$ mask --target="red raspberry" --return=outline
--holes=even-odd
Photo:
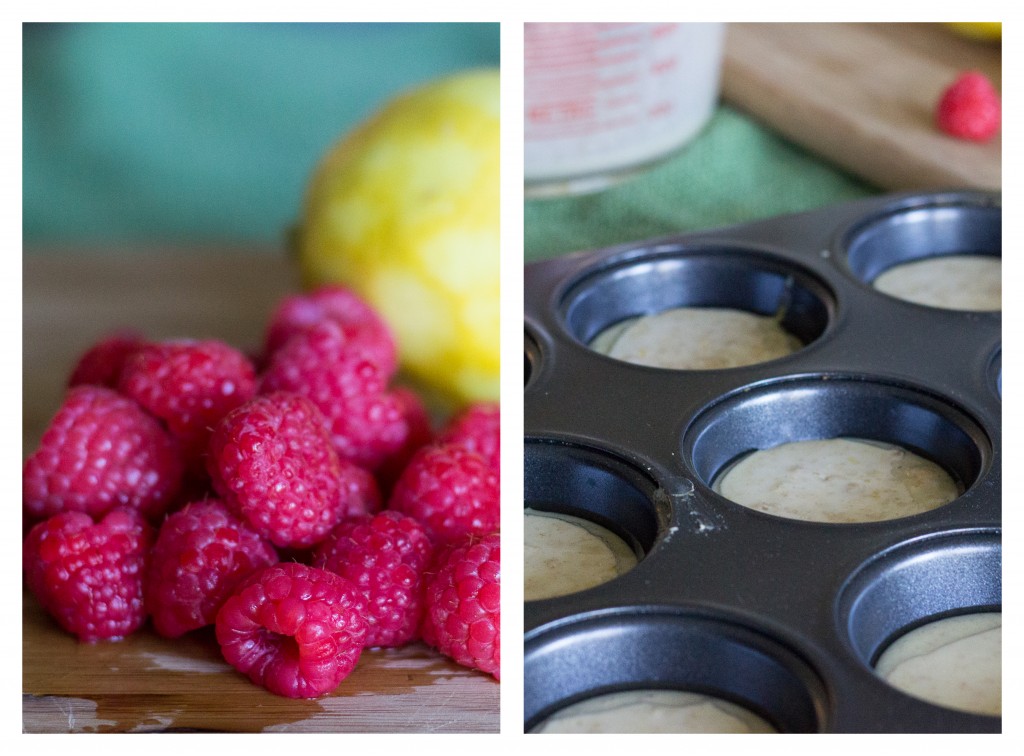
[[[388,501],[387,507],[414,517],[424,525],[432,539],[439,542],[449,542],[459,540],[470,534],[483,535],[500,527],[500,488],[499,475],[482,456],[463,445],[450,443],[429,445],[420,449],[400,476]]]
[[[999,95],[985,75],[977,71],[970,71],[963,74],[944,91],[938,103],[936,114],[938,127],[947,134],[963,139],[981,142],[987,141],[999,130],[1001,121],[1001,105]]]
[[[313,559],[313,565],[329,570],[347,579],[361,591],[368,601],[367,618],[369,627],[366,647],[398,647],[416,639],[423,612],[423,577],[434,548],[423,527],[414,519],[392,511],[386,511],[374,516],[368,515],[343,521],[319,547]]]
[[[378,468],[384,460],[401,448],[410,432],[401,404],[394,396],[385,392],[386,377],[373,361],[354,349],[336,322],[325,321],[295,335],[275,353],[262,377],[261,392],[288,391],[300,394],[310,399],[326,417],[333,442],[339,456],[370,470]]]
[[[99,341],[82,354],[73,369],[69,381],[69,386],[86,384],[99,385],[116,389],[123,365],[127,358],[146,342],[140,334],[129,330],[115,332]]]
[[[342,518],[356,517],[368,514],[373,514],[380,511],[382,507],[382,498],[378,484],[372,473],[351,463],[341,461],[342,472],[341,477]]]
[[[496,470],[500,468],[500,407],[497,403],[481,402],[469,406],[449,421],[436,440],[440,443],[461,443],[485,457]]]
[[[321,413],[304,397],[283,392],[258,397],[227,414],[212,433],[207,461],[213,486],[222,499],[255,530],[279,547],[303,548],[323,540],[340,520],[349,505],[342,493],[349,488],[341,483],[342,466],[330,442]]]
[[[139,628],[146,620],[142,584],[146,558],[153,540],[153,530],[138,513],[130,509],[116,508],[96,522],[84,512],[67,512],[56,515],[32,528],[24,543],[23,562],[27,584],[42,606],[66,630],[85,642],[120,639]]]
[[[287,342],[292,336],[326,320],[331,320],[339,325],[347,340],[364,356],[374,360],[385,379],[393,375],[397,367],[397,352],[393,336],[388,326],[372,307],[353,292],[338,285],[328,284],[310,292],[284,298],[271,316],[265,339],[265,353],[268,357]]]
[[[117,505],[133,508],[150,518],[160,517],[171,503],[181,484],[182,464],[178,447],[159,423],[132,400],[104,387],[84,385],[69,390],[63,403],[42,436],[39,447],[25,462],[23,470],[23,506],[27,517],[36,521],[64,511],[80,511],[98,518]]]
[[[325,570],[292,562],[267,567],[246,578],[223,605],[216,618],[216,636],[225,659],[254,682],[275,694],[291,698],[313,698],[334,690],[357,664],[366,638],[365,600],[356,588],[340,576]]]
[[[376,471],[377,478],[380,483],[381,490],[389,494],[398,478],[416,451],[431,442],[434,436],[430,417],[418,394],[407,388],[397,387],[390,393],[398,401],[407,426],[408,432],[402,446],[387,457]]]
[[[252,363],[243,353],[220,341],[182,339],[149,344],[139,349],[126,360],[118,386],[121,392],[133,398],[147,410],[165,422],[171,432],[182,444],[187,464],[192,472],[202,472],[203,460],[211,428],[228,412],[251,398],[255,393],[255,373]]]
[[[152,616],[155,629],[162,637],[175,638],[197,628],[213,624],[218,610],[240,581],[259,568],[277,563],[278,557],[272,546],[234,515],[220,501],[208,500],[188,504],[182,509],[168,516],[160,527],[144,578],[145,603]]]
[[[423,640],[460,664],[480,670],[500,679],[500,538],[498,532],[481,537],[472,536],[457,545],[450,545],[439,555],[436,574],[429,580],[425,595],[427,609],[422,630]]]

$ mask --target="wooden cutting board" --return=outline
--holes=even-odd
[[[958,37],[940,24],[794,23],[736,24],[728,26],[722,80],[723,100],[755,117],[784,136],[885,190],[910,190],[963,187],[997,190],[1001,189],[1001,134],[983,145],[943,135],[934,125],[934,110],[943,90],[965,69],[978,69],[987,75],[1001,92],[1001,47]]]
[[[250,732],[498,732],[500,685],[489,676],[457,665],[420,643],[402,649],[365,652],[353,674],[331,695],[310,701],[282,699],[254,685],[224,662],[212,632],[201,630],[175,642],[159,637],[148,627],[119,643],[81,644],[60,629],[24,591],[22,631],[23,725],[24,732],[207,731]],[[33,450],[60,401],[67,375],[77,356],[103,333],[128,325],[153,338],[184,336],[220,338],[245,349],[256,348],[273,304],[298,286],[291,267],[277,250],[185,249],[166,248],[144,251],[70,249],[44,255],[27,254],[23,261],[23,410],[23,454]]]

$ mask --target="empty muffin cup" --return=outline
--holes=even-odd
[[[651,549],[658,531],[658,517],[653,499],[654,483],[645,475],[608,453],[568,443],[533,440],[525,443],[525,600],[532,601],[570,594],[600,585],[628,571]]]
[[[579,340],[599,352],[619,360],[652,367],[681,370],[703,370],[729,368],[760,363],[784,357],[818,338],[827,327],[834,300],[827,288],[808,271],[765,252],[747,249],[690,249],[670,246],[629,255],[617,262],[583,274],[569,289],[563,299],[563,313],[568,330]]]
[[[1001,715],[1001,548],[998,530],[959,531],[925,538],[888,550],[859,569],[845,587],[838,601],[839,619],[859,660],[893,687],[916,698],[946,708],[994,717]]]
[[[860,224],[845,236],[844,244],[847,261],[854,274],[880,291],[896,298],[936,308],[977,311],[1001,311],[1001,207],[988,202],[959,200],[918,206],[901,207],[874,217]]]
[[[906,387],[850,378],[823,376],[779,381],[733,393],[698,416],[684,435],[684,453],[691,461],[700,480],[732,502],[766,513],[797,520],[833,523],[873,522],[920,514],[953,501],[977,479],[991,454],[986,434],[971,418],[948,403]]]

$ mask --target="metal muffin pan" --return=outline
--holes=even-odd
[[[1001,313],[945,310],[902,301],[872,289],[870,281],[893,264],[935,255],[965,253],[1001,256],[1001,204],[998,194],[958,192],[890,195],[713,231],[663,238],[534,263],[525,269],[525,506],[586,517],[622,536],[640,556],[638,566],[608,583],[568,596],[528,602],[525,607],[524,694],[526,731],[570,703],[602,693],[632,688],[679,688],[716,695],[747,707],[783,732],[999,732],[1002,719],[942,708],[900,692],[875,675],[871,666],[891,640],[922,624],[948,615],[1001,608]],[[742,453],[790,441],[854,435],[899,444],[942,465],[964,490],[956,500],[926,513],[881,522],[834,524],[785,519],[739,506],[711,490],[715,476]],[[722,306],[776,315],[805,344],[801,350],[770,362],[720,370],[680,371],[634,365],[599,354],[586,345],[593,336],[621,319],[684,305]]]

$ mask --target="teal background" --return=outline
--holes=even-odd
[[[27,24],[23,26],[23,228],[26,245],[114,241],[239,242],[279,243],[298,215],[303,189],[319,157],[344,133],[398,91],[463,68],[500,64],[499,24],[92,24]]]

